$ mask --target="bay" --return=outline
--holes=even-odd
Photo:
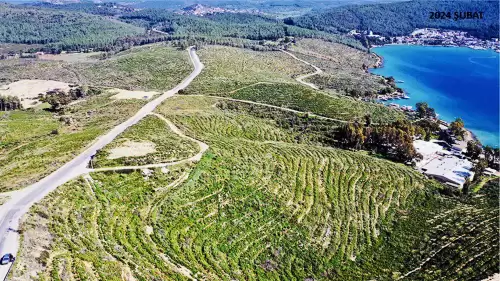
[[[390,101],[402,105],[410,105],[414,107],[417,102],[426,102],[435,109],[441,119],[450,122],[459,117],[463,119],[467,129],[471,130],[484,145],[499,146],[499,92],[500,80],[499,75],[500,55],[490,50],[477,50],[461,47],[444,47],[401,45],[390,45],[374,48],[374,52],[383,58],[383,67],[371,70],[372,73],[385,76],[392,76],[398,81],[403,81],[403,83],[397,83],[399,87],[403,88],[410,98],[409,100],[400,100]]]

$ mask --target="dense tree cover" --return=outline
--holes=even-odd
[[[396,161],[403,162],[408,162],[420,157],[413,145],[413,137],[418,134],[422,134],[423,129],[419,126],[415,126],[406,121],[399,120],[391,124],[371,126],[371,119],[367,116],[365,124],[355,123],[351,123],[341,126],[335,137],[343,148],[360,149],[368,150],[385,156]]]
[[[281,48],[291,41],[291,37],[321,38],[328,41],[342,43],[360,49],[365,49],[357,40],[340,35],[286,25],[282,21],[258,15],[225,13],[201,17],[177,14],[166,10],[158,9],[145,9],[135,11],[129,7],[114,3],[87,3],[56,5],[47,3],[31,4],[27,6],[8,6],[3,13],[7,16],[0,20],[0,24],[4,23],[5,27],[0,27],[0,42],[6,42],[35,44],[44,44],[45,47],[31,50],[36,51],[41,50],[52,53],[58,53],[63,50],[74,51],[84,51],[90,49],[102,51],[122,51],[133,46],[163,41],[181,40],[183,46],[188,43],[211,44],[218,44],[230,46],[250,48],[257,50],[267,50]],[[10,23],[23,32],[15,32],[8,26]],[[31,17],[27,22],[21,20],[27,13]],[[149,29],[147,33],[140,32],[141,28]],[[108,19],[103,16],[114,17],[114,21]],[[279,41],[283,44],[274,42],[270,43],[266,41]],[[45,27],[40,33],[40,26]]]
[[[498,15],[499,11],[498,1],[449,0],[443,1],[428,1],[421,0],[415,1],[367,5],[357,5],[333,8],[320,13],[309,14],[298,18],[285,19],[285,23],[310,29],[320,30],[334,33],[345,32],[355,29],[362,30],[371,30],[375,33],[385,36],[394,36],[407,35],[417,28],[429,27],[468,31],[472,35],[482,38],[498,37],[499,31]],[[454,11],[459,12],[475,11],[484,12],[484,20],[453,20]],[[430,19],[430,12],[451,12],[451,19],[439,20]]]
[[[49,103],[51,105],[51,109],[55,111],[61,110],[65,105],[67,105],[73,101],[84,98],[90,96],[101,94],[103,90],[93,87],[84,86],[80,87],[74,87],[66,91],[59,89],[52,90],[48,91],[44,94],[40,94],[40,101]]]
[[[498,170],[499,168],[498,164],[500,159],[500,150],[497,146],[497,148],[493,148],[490,146],[485,146],[483,150],[484,154],[484,159],[488,162],[488,166],[494,169]]]
[[[90,14],[109,16],[115,16],[127,12],[132,12],[134,9],[129,6],[122,5],[115,3],[111,2],[99,3],[98,4],[91,2],[72,3],[68,3],[63,5],[59,4],[54,4],[46,2],[41,2],[39,3],[31,3],[27,4],[28,6],[37,7],[47,8],[61,10],[73,11],[78,12],[82,12]]]
[[[35,44],[45,44],[88,47],[96,47],[114,42],[118,38],[133,35],[137,35],[143,33],[143,29],[124,23],[110,20],[104,17],[82,13],[77,13],[66,11],[59,11],[48,9],[0,4],[0,42],[12,43]]]
[[[22,105],[20,100],[18,97],[12,96],[6,96],[0,95],[0,111],[7,111],[19,109],[22,109]]]
[[[467,150],[465,154],[467,156],[474,160],[477,160],[482,152],[482,148],[481,143],[480,143],[477,141],[468,141],[467,146]]]
[[[123,14],[120,19],[129,23],[148,28],[154,28],[175,36],[203,36],[211,38],[235,38],[255,40],[274,40],[283,39],[288,36],[299,37],[320,38],[334,42],[343,43],[358,48],[362,48],[358,42],[350,38],[302,28],[293,26],[287,26],[281,21],[257,15],[238,13],[234,14],[230,13],[216,14],[204,17],[181,15],[164,10],[152,9],[145,9],[129,13]]]

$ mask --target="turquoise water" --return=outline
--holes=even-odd
[[[375,53],[383,57],[384,61],[382,68],[372,70],[373,73],[385,76],[392,76],[397,80],[405,81],[397,85],[404,89],[410,98],[409,100],[400,100],[390,101],[402,105],[410,105],[414,107],[417,102],[425,101],[436,110],[440,118],[446,121],[452,121],[457,117],[461,117],[465,121],[465,126],[473,132],[484,145],[499,146],[499,87],[500,83],[499,72],[499,54],[489,50],[475,50],[467,48],[418,46],[395,45],[373,48]]]

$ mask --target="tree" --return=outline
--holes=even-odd
[[[495,154],[494,149],[490,146],[488,145],[484,147],[484,153],[485,159],[488,163],[488,166],[492,166],[493,161],[494,163],[495,158]]]
[[[478,159],[480,154],[482,153],[482,148],[480,143],[476,141],[469,141],[467,144],[467,150],[465,154],[469,157],[474,160]]]
[[[416,104],[416,108],[417,116],[421,118],[435,118],[436,116],[436,114],[434,108],[429,107],[429,105],[425,102],[420,102]]]
[[[488,165],[486,161],[483,159],[482,159],[475,164],[473,168],[473,172],[475,173],[475,178],[478,179],[483,176],[484,172]]]
[[[462,119],[460,118],[456,118],[455,121],[451,122],[449,128],[450,132],[459,139],[463,139],[465,132],[464,127],[464,123]]]
[[[60,110],[63,106],[69,104],[72,100],[71,96],[62,90],[58,89],[54,90],[52,90],[47,92],[40,100],[43,102],[45,102],[49,103],[54,111]]]
[[[12,96],[4,96],[0,95],[0,111],[9,111],[13,110],[22,109],[22,105],[20,100],[18,97]]]

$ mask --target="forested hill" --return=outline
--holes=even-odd
[[[44,44],[83,46],[96,46],[109,44],[118,38],[126,36],[130,36],[144,33],[144,29],[125,23],[109,19],[105,17],[90,14],[31,7],[27,7],[4,4],[0,4],[0,42],[7,43]]]
[[[331,34],[326,33],[294,26],[285,25],[282,21],[268,18],[263,16],[239,13],[235,14],[229,13],[216,14],[202,17],[183,15],[176,14],[165,10],[155,9],[147,9],[121,15],[120,20],[137,25],[141,25],[148,28],[153,28],[179,36],[204,36],[212,38],[240,38],[252,40],[276,40],[281,39],[287,36],[316,38],[320,38],[357,47],[362,46],[357,42],[344,36]]]
[[[285,23],[292,25],[335,33],[340,32],[346,32],[354,29],[363,30],[371,29],[374,33],[389,36],[407,35],[417,28],[430,27],[468,31],[472,35],[482,38],[498,37],[499,31],[498,17],[499,13],[499,1],[482,1],[461,0],[427,1],[420,0],[414,1],[383,4],[357,5],[332,8],[321,13],[309,14],[301,17],[285,19]],[[454,11],[460,12],[475,11],[484,12],[484,20],[453,20]],[[453,18],[442,20],[429,19],[431,12],[451,12]]]

